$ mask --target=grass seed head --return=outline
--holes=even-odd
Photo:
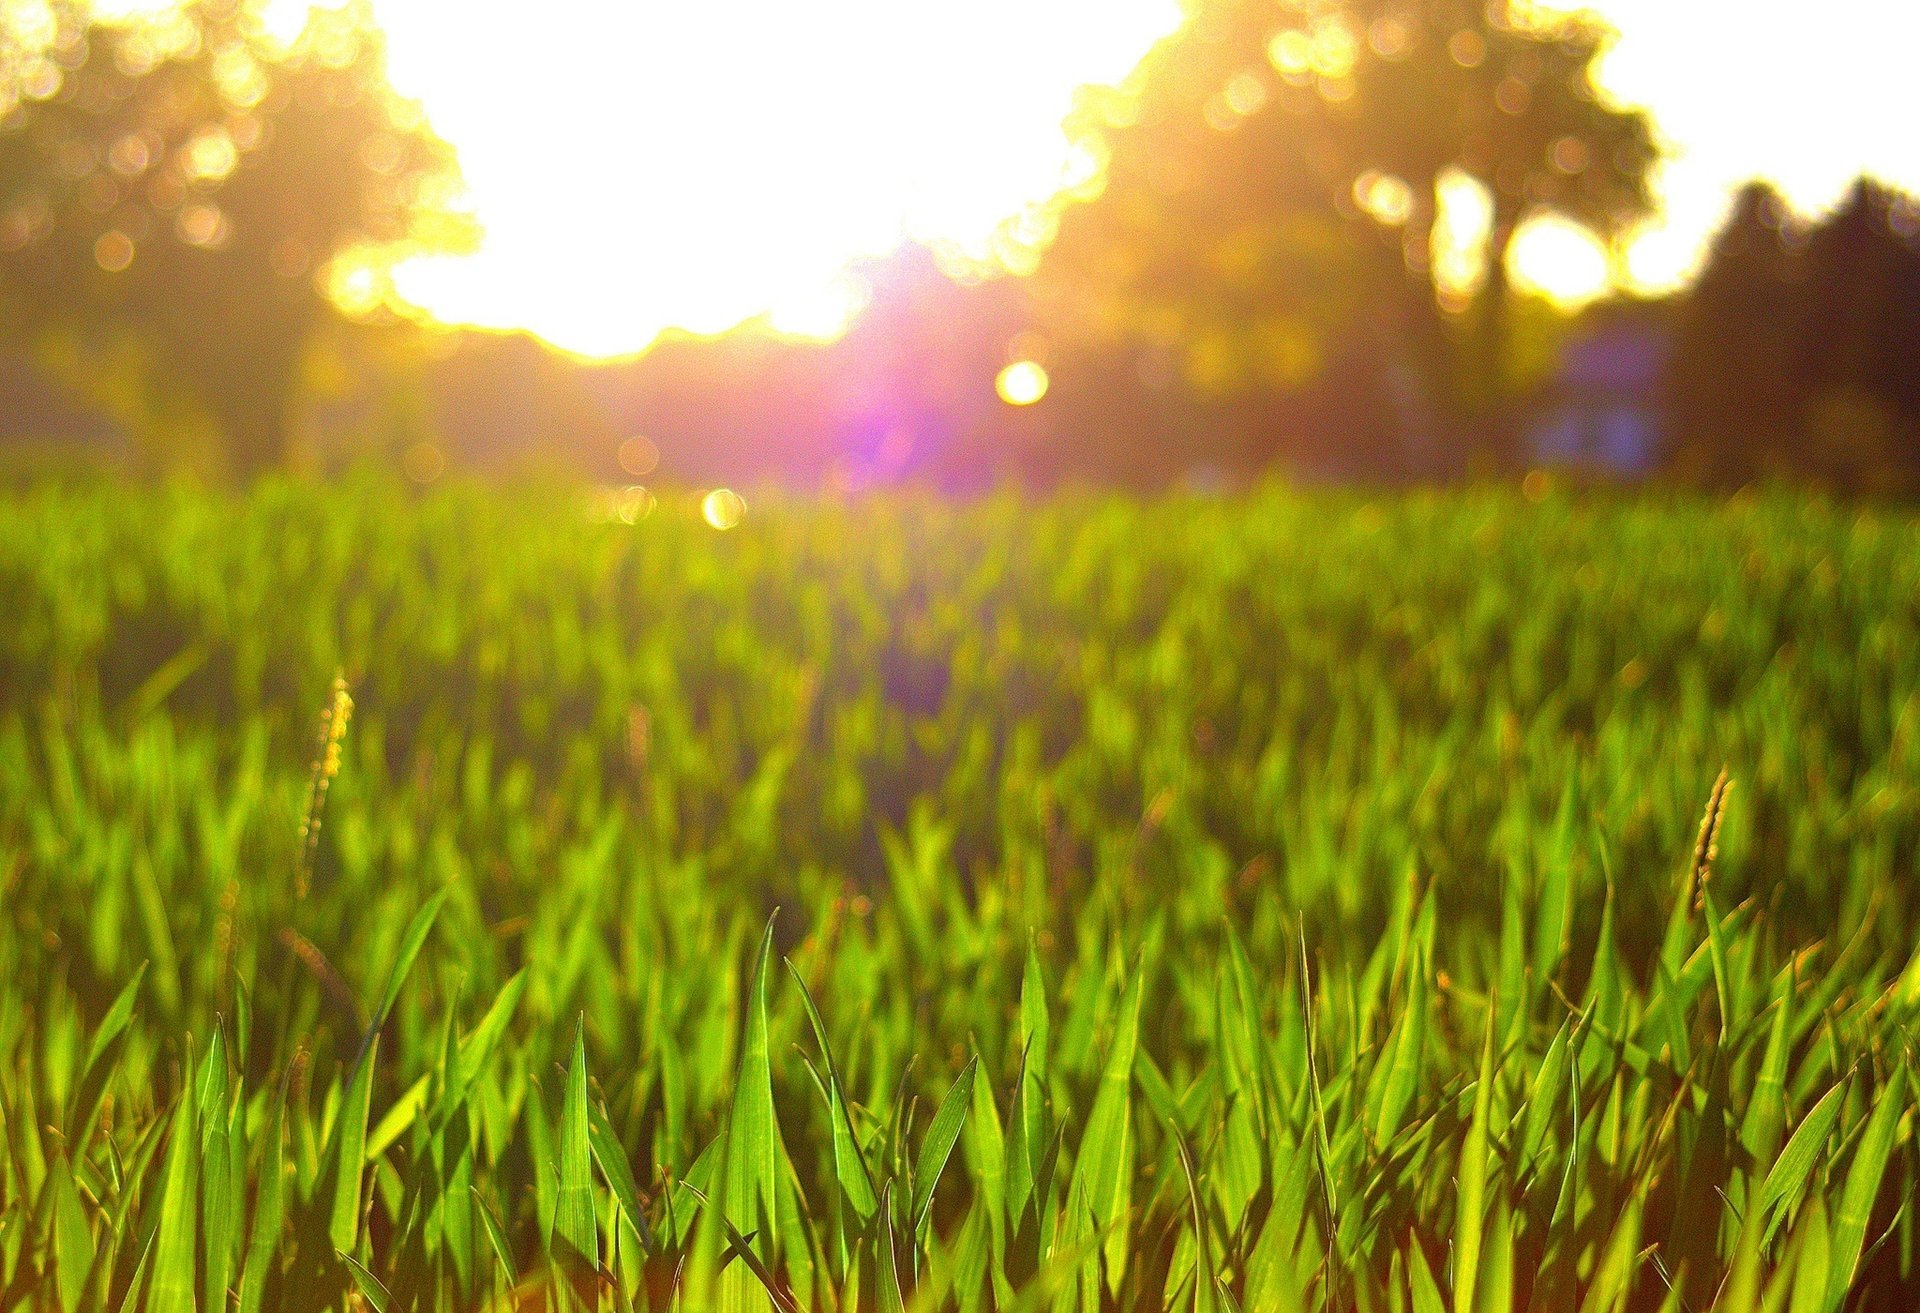
[[[1712,866],[1718,855],[1718,836],[1723,819],[1726,799],[1733,784],[1724,765],[1719,772],[1710,793],[1697,836],[1689,872],[1686,896],[1697,912],[1702,906]]]

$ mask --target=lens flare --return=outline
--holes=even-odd
[[[1050,378],[1045,368],[1035,360],[1019,360],[1005,366],[999,373],[995,382],[996,391],[1001,400],[1010,406],[1023,407],[1032,405],[1043,399],[1050,387]]]
[[[744,500],[731,489],[722,487],[708,492],[702,500],[701,509],[702,518],[714,529],[724,531],[736,527],[743,517],[746,509]]]

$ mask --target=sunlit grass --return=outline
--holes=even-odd
[[[832,507],[754,495],[718,534],[708,493],[573,495],[269,485],[238,501],[186,490],[41,491],[0,504],[0,1303],[37,1309],[984,1308],[1523,1310],[1904,1308],[1920,1294],[1912,1040],[1920,1006],[1917,912],[1920,529],[1909,519],[1785,499],[1581,504],[1540,483],[1530,494],[996,499],[965,507],[908,495]]]

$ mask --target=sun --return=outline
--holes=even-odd
[[[1178,0],[821,0],[801,4],[759,0],[545,0],[372,0],[372,11],[388,35],[391,77],[399,92],[422,101],[433,127],[456,147],[482,242],[470,256],[411,256],[386,271],[399,299],[442,322],[531,330],[562,348],[594,357],[638,352],[668,328],[711,334],[754,319],[793,335],[831,338],[844,330],[863,302],[845,275],[848,264],[915,239],[978,259],[1004,221],[1052,198],[1084,163],[1060,127],[1081,85],[1118,82],[1182,18]],[[297,27],[307,9],[297,0],[275,0],[271,18]]]

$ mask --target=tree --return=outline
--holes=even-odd
[[[1694,286],[1681,297],[1668,379],[1673,448],[1668,467],[1693,482],[1734,487],[1784,466],[1793,447],[1801,396],[1796,358],[1801,314],[1800,267],[1794,248],[1804,240],[1777,190],[1757,181],[1742,188]]]
[[[1843,491],[1920,494],[1920,382],[1913,364],[1920,335],[1920,202],[1862,178],[1830,216],[1811,224],[1791,216],[1783,199],[1765,183],[1752,183],[1741,191],[1694,287],[1682,298],[1669,383],[1675,441],[1668,462],[1673,472],[1696,482],[1727,488],[1770,476],[1808,479]]]
[[[1920,340],[1920,203],[1870,179],[1860,178],[1834,212],[1808,232],[1800,258],[1800,285],[1813,293],[1804,298],[1797,345],[1797,373],[1804,382],[1800,467],[1831,486],[1878,493],[1920,493]]]
[[[467,234],[447,204],[458,181],[451,150],[430,131],[418,106],[398,98],[386,80],[382,42],[363,3],[313,14],[299,37],[284,45],[267,33],[255,0],[194,0],[142,19],[108,21],[74,0],[55,0],[31,21],[16,7],[0,16],[0,329],[136,425],[177,430],[197,414],[216,431],[228,470],[246,476],[286,461],[300,373],[318,337],[341,320],[328,287],[371,248],[404,241],[452,246]]]
[[[1514,0],[1192,0],[1186,25],[1151,55],[1122,94],[1091,97],[1079,121],[1106,159],[1104,187],[1064,212],[1040,270],[1054,308],[1093,307],[1105,331],[1180,349],[1193,382],[1219,392],[1293,386],[1316,375],[1343,349],[1358,349],[1421,378],[1429,408],[1454,423],[1478,416],[1488,446],[1499,445],[1485,417],[1497,413],[1506,382],[1507,258],[1515,233],[1527,218],[1552,212],[1610,238],[1650,208],[1646,176],[1658,153],[1646,118],[1605,102],[1590,78],[1609,33],[1589,17],[1545,14]],[[1491,210],[1479,290],[1467,305],[1445,305],[1431,257],[1444,190],[1464,179],[1482,187]]]

